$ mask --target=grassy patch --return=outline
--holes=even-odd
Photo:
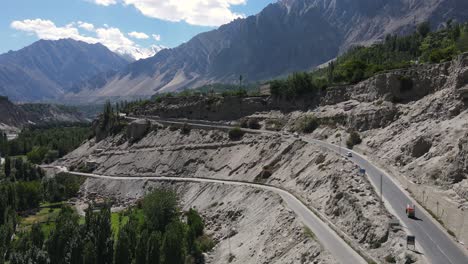
[[[123,212],[118,212],[120,213],[112,213],[111,218],[111,224],[112,230],[116,239],[118,236],[118,234],[121,228],[129,221],[129,217],[124,214]]]
[[[311,229],[305,226],[304,227],[304,231],[305,235],[313,240],[316,240],[316,236],[315,235]]]
[[[202,252],[208,252],[212,250],[216,244],[212,238],[206,235],[202,235],[201,237],[197,238],[197,242]]]
[[[129,217],[130,213],[127,211],[123,211],[121,212],[116,212],[111,214],[111,226],[115,236],[115,239],[117,239],[120,229],[128,223],[130,219]],[[136,209],[138,210],[133,210],[133,216],[137,218],[139,223],[143,223],[144,221],[144,215],[142,210],[140,209]]]
[[[36,214],[23,218],[20,223],[19,229],[23,231],[30,230],[33,224],[40,224],[46,238],[48,237],[51,231],[55,225],[55,221],[61,210],[61,204],[56,203],[55,207],[47,206],[49,204],[41,205],[40,210]]]

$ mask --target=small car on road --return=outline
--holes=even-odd
[[[353,157],[352,153],[351,152],[347,152],[347,157]]]

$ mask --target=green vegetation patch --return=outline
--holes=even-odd
[[[307,115],[307,116],[301,118],[296,121],[294,125],[294,130],[300,132],[309,134],[310,133],[314,132],[320,125],[320,124],[319,120],[315,117],[311,115]]]
[[[310,228],[306,226],[304,226],[304,234],[309,238],[313,240],[316,240],[316,236]]]
[[[31,162],[37,164],[54,162],[57,159],[62,157],[80,146],[90,135],[91,130],[88,124],[84,124],[78,125],[74,124],[71,126],[58,126],[42,127],[38,128],[34,127],[25,129],[20,133],[16,139],[9,141],[6,140],[6,135],[0,135],[0,152],[2,155],[15,156],[25,156]]]
[[[197,211],[192,209],[185,213],[181,212],[177,206],[177,196],[171,191],[160,190],[151,193],[144,198],[138,206],[119,213],[111,213],[110,208],[107,204],[102,209],[91,205],[86,211],[84,218],[80,218],[74,210],[67,206],[47,208],[43,208],[36,214],[27,218],[23,221],[23,226],[29,226],[21,231],[11,245],[8,260],[11,264],[28,263],[100,263],[109,264],[148,263],[187,264],[204,263],[203,253],[212,249],[215,245],[213,240],[204,233],[204,221]]]
[[[236,141],[241,140],[244,134],[245,134],[243,130],[239,127],[234,127],[229,130],[228,135],[230,139]]]
[[[457,55],[468,51],[468,24],[455,24],[448,20],[446,28],[432,32],[428,23],[421,23],[414,33],[406,36],[388,35],[383,42],[375,44],[369,47],[360,46],[352,48],[332,62],[326,67],[310,73],[295,73],[286,79],[271,81],[270,91],[273,96],[290,99],[297,99],[302,98],[306,95],[312,98],[322,90],[332,86],[354,84],[383,72],[395,69],[406,68],[423,63],[439,63],[453,60]],[[404,91],[412,86],[407,80],[403,80]]]
[[[350,134],[346,143],[347,147],[351,149],[356,145],[358,145],[362,143],[362,140],[358,132],[354,131],[353,130]]]

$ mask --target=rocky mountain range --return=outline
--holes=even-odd
[[[268,6],[257,15],[234,21],[215,30],[200,34],[177,48],[164,50],[153,57],[130,64],[121,71],[103,74],[81,84],[76,88],[81,92],[74,97],[83,98],[103,98],[113,96],[146,95],[195,87],[214,82],[235,83],[242,74],[247,81],[260,81],[278,77],[296,71],[308,70],[333,58],[354,45],[366,45],[380,40],[389,34],[402,34],[413,30],[419,22],[429,21],[433,28],[441,27],[449,18],[458,21],[466,21],[468,16],[468,2],[463,0],[303,0],[282,0]]]
[[[90,122],[84,115],[74,108],[65,106],[49,104],[14,104],[5,97],[0,96],[0,131],[10,133],[18,132],[22,128],[28,125],[44,125],[49,123],[66,122],[64,123]]]
[[[153,95],[158,92],[166,92],[198,87],[210,83],[236,83],[242,74],[246,82],[262,81],[283,76],[296,71],[309,70],[334,58],[354,45],[366,45],[377,42],[389,34],[403,34],[412,31],[419,22],[429,21],[434,29],[440,27],[449,19],[463,22],[468,20],[468,2],[463,0],[282,0],[268,6],[259,14],[242,19],[238,19],[215,30],[197,35],[189,41],[173,49],[154,48],[155,56],[129,63],[129,59],[112,52],[100,44],[89,44],[68,39],[53,41],[41,40],[21,50],[0,55],[0,95],[7,96],[14,101],[67,100],[71,102],[82,102],[103,101],[109,98],[139,98]]]
[[[112,52],[104,46],[100,44],[88,44],[84,42],[67,39],[55,41],[41,40],[18,51],[11,51],[0,56],[0,95],[7,96],[12,100],[17,101],[37,101],[57,98],[63,94],[73,92],[74,84],[88,79],[102,72],[116,71],[121,69],[129,63],[126,60]]]

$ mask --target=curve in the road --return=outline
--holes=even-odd
[[[342,155],[346,152],[350,152],[354,155],[349,159],[362,168],[366,169],[366,174],[374,186],[380,186],[381,175],[384,188],[383,197],[384,201],[392,208],[396,217],[402,221],[410,234],[415,235],[418,243],[421,246],[426,258],[432,263],[437,264],[468,264],[468,253],[463,249],[450,237],[446,231],[442,229],[428,213],[420,206],[418,211],[423,211],[418,215],[419,221],[408,219],[404,211],[407,204],[417,204],[413,198],[407,193],[402,190],[399,185],[395,183],[389,175],[361,155],[351,150],[326,142],[318,140],[312,140],[301,138],[306,142],[316,144],[330,150]],[[158,122],[169,124],[187,124],[205,128],[213,128],[228,129],[233,127],[231,126],[208,121],[188,120],[183,120],[171,119],[167,120],[152,116],[148,118],[148,116],[142,117],[135,116],[134,118],[146,118]],[[267,130],[260,130],[242,129],[247,132],[283,135],[281,133]]]
[[[297,214],[305,225],[312,230],[318,240],[334,257],[338,261],[343,264],[352,263],[367,263],[367,261],[342,239],[335,232],[335,231],[326,224],[296,197],[292,194],[282,189],[272,186],[253,183],[222,180],[215,179],[195,178],[161,177],[129,177],[109,176],[94,174],[67,171],[68,173],[89,178],[105,179],[110,180],[122,180],[126,181],[137,180],[167,181],[172,182],[183,182],[206,183],[225,184],[237,186],[245,186],[257,188],[273,192],[279,195],[286,202],[287,206]],[[55,167],[60,170],[65,171],[63,167]]]

